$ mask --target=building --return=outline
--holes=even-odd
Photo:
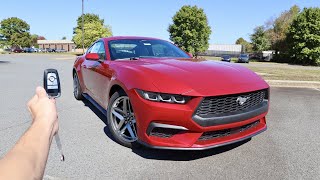
[[[201,55],[213,56],[217,56],[228,55],[236,57],[239,56],[242,52],[242,45],[232,44],[211,44],[206,52],[203,54]]]
[[[75,50],[76,45],[75,45],[73,41],[67,40],[38,40],[37,42],[39,46],[39,48],[46,49],[44,48],[59,49],[63,49],[68,51],[69,52],[74,52]]]

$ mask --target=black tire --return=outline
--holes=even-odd
[[[75,98],[75,99],[80,100],[84,99],[83,98],[81,86],[78,78],[77,73],[74,73],[73,77],[74,79],[73,78],[74,87],[73,85],[74,89],[73,93]]]
[[[134,142],[128,142],[124,140],[123,139],[114,128],[111,118],[112,114],[111,115],[112,106],[116,100],[122,97],[128,97],[126,93],[122,90],[121,90],[117,92],[116,92],[111,96],[108,107],[107,112],[107,125],[110,132],[115,141],[121,145],[122,145],[129,148],[139,148],[140,146],[136,139]]]

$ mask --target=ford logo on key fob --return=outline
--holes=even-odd
[[[59,77],[58,72],[56,69],[46,69],[44,72],[44,78],[43,83],[44,81],[44,87],[47,93],[50,98],[56,98],[60,97],[61,93],[61,89]]]

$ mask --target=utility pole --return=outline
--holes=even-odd
[[[82,43],[83,55],[84,53],[84,0],[82,0]]]

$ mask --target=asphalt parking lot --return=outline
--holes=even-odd
[[[62,90],[62,95],[57,101],[59,115],[60,133],[66,159],[65,163],[59,161],[59,153],[54,142],[52,144],[44,179],[320,179],[320,90],[314,89],[292,88],[271,88],[271,104],[268,119],[268,130],[249,141],[206,151],[173,151],[155,150],[143,148],[134,150],[122,147],[109,138],[104,116],[93,108],[90,104],[75,100],[72,93],[72,66],[74,57],[59,55],[13,55],[0,55],[0,138],[0,158],[4,155],[15,143],[30,125],[31,119],[26,107],[26,103],[33,96],[36,85],[42,85],[43,70],[47,68],[57,68],[60,74]]]

